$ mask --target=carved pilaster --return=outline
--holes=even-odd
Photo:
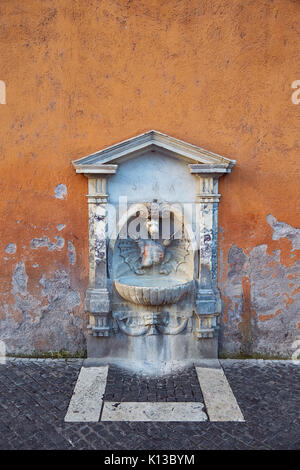
[[[89,289],[87,290],[85,302],[85,309],[88,313],[90,317],[90,327],[94,336],[109,336],[110,332],[110,320],[109,316],[110,310],[110,296],[107,287],[107,275],[106,264],[107,260],[106,237],[106,205],[108,197],[106,193],[106,177],[99,177],[89,176],[88,181],[89,193],[87,197],[89,208],[89,259],[90,263],[89,280]]]
[[[196,298],[196,329],[195,333],[198,338],[210,338],[214,336],[214,332],[217,326],[216,319],[219,312],[219,293],[217,287],[217,223],[218,205],[220,198],[220,194],[218,194],[218,176],[210,173],[202,173],[198,173],[199,179],[198,209],[199,231],[199,271],[198,288]]]

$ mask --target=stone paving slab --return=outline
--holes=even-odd
[[[140,421],[145,422],[196,422],[207,421],[207,414],[203,411],[204,407],[203,403],[183,402],[184,403],[176,402],[166,402],[123,402],[119,403],[111,402],[104,402],[104,406],[102,412],[101,421],[117,421],[136,422]]]
[[[227,379],[245,418],[245,422],[201,422],[197,423],[127,422],[65,423],[64,419],[83,361],[47,360],[7,360],[5,364],[0,364],[0,449],[101,449],[110,450],[129,449],[162,450],[243,449],[300,449],[300,441],[299,399],[300,393],[300,366],[291,361],[276,362],[270,361],[240,361],[222,360],[221,364],[225,372]]]
[[[208,416],[210,421],[222,422],[231,421],[244,421],[244,418],[222,368],[220,367],[216,368],[200,367],[196,367],[196,371],[203,394]]]
[[[73,394],[71,398],[67,413],[65,418],[65,422],[97,422],[99,421],[103,403],[102,399],[105,391],[108,370],[108,366],[103,367],[92,367],[88,368],[82,367],[79,374]]]

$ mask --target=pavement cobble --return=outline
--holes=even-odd
[[[110,450],[129,449],[160,450],[244,449],[300,449],[299,415],[300,366],[290,361],[236,361],[228,360],[220,361],[245,418],[245,423],[236,422],[216,423],[211,422],[189,423],[149,423],[133,422],[65,423],[64,419],[83,360],[19,360],[13,359],[0,366],[0,449],[99,449]],[[195,373],[191,368],[181,372],[176,377],[172,376],[159,379],[135,376],[112,366],[109,373],[105,399],[123,401],[150,400],[152,384],[156,400],[164,401],[174,396],[175,400],[202,401],[201,392],[195,391],[192,386],[195,380]],[[157,392],[156,387],[165,393]]]
[[[137,374],[113,365],[109,369],[104,400],[120,402],[124,401],[128,402],[132,401],[151,402],[165,402],[169,401],[174,402],[203,402],[203,398],[196,373],[195,368],[191,367],[177,373],[172,373],[165,376],[156,378],[152,376]]]

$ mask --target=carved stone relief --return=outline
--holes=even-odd
[[[193,256],[189,249],[190,245],[185,233],[184,223],[175,221],[172,213],[168,212],[168,219],[164,211],[166,203],[145,204],[148,216],[140,219],[140,232],[134,236],[118,240],[115,246],[116,253],[115,258],[117,264],[118,256],[129,268],[127,275],[119,276],[120,270],[116,269],[116,276],[114,282],[114,288],[123,301],[129,302],[129,309],[125,312],[119,309],[117,301],[113,310],[113,316],[116,320],[119,328],[123,333],[134,336],[149,334],[179,334],[184,330],[188,322],[188,318],[192,316],[192,311],[183,313],[173,312],[170,306],[182,301],[186,304],[185,298],[193,293],[194,283],[191,268],[187,269],[191,274],[177,271],[181,265],[190,264]],[[162,229],[168,226],[169,237]],[[137,306],[143,306],[141,310],[137,310]],[[169,305],[169,311],[164,307]],[[129,219],[126,225],[130,225]]]
[[[145,239],[138,237],[134,239],[130,237],[119,241],[119,248],[121,256],[128,265],[132,271],[139,275],[143,275],[148,272],[148,268],[159,265],[158,273],[164,275],[169,275],[173,270],[176,271],[179,264],[184,263],[189,252],[189,244],[184,235],[184,227],[170,235],[169,238],[163,239],[160,235],[160,219],[152,220],[150,212],[149,218],[144,221],[144,226],[141,231],[149,235],[149,238]]]

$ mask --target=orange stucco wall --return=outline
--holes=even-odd
[[[28,352],[36,350],[83,349],[85,344],[82,332],[85,322],[82,303],[88,279],[87,180],[75,174],[71,161],[127,138],[154,129],[236,160],[237,164],[232,173],[220,181],[219,283],[223,301],[221,347],[222,351],[243,351],[291,355],[299,324],[299,287],[297,265],[299,258],[299,141],[300,106],[292,103],[292,82],[300,77],[299,61],[300,45],[300,2],[296,0],[163,0],[25,0],[2,0],[0,4],[0,79],[6,83],[6,105],[0,105],[1,224],[0,333],[10,352]],[[67,194],[57,199],[54,191],[58,184],[66,185]],[[32,244],[32,239],[42,239],[37,246]],[[59,232],[57,224],[66,225]]]

